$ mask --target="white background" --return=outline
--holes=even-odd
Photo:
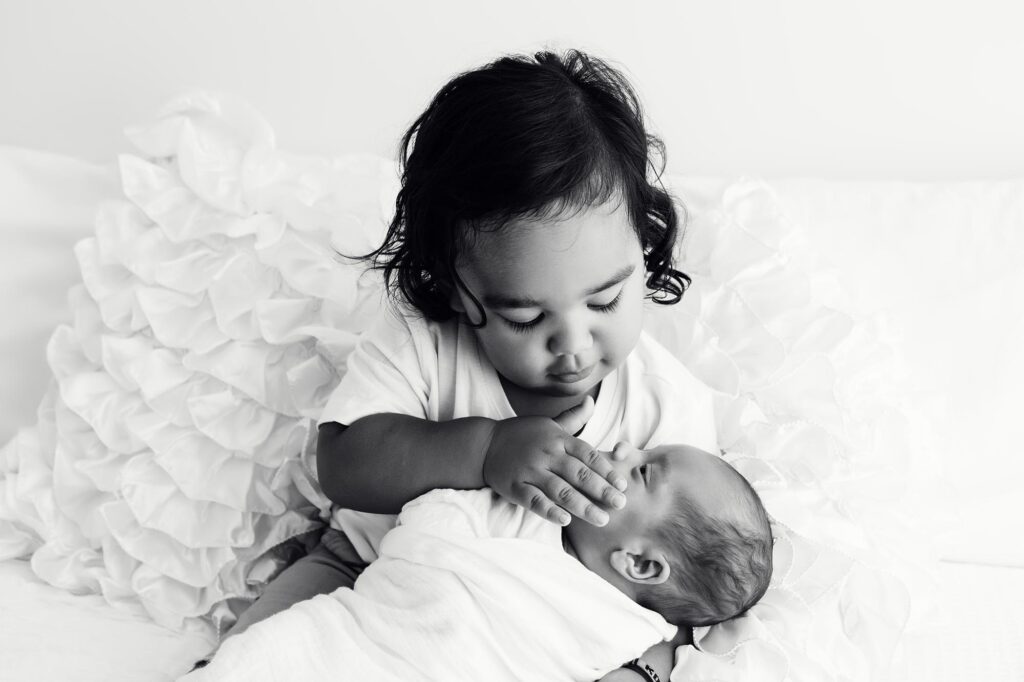
[[[119,132],[124,125],[150,119],[160,105],[175,94],[198,87],[233,92],[250,101],[278,131],[281,149],[327,155],[367,150],[393,158],[397,138],[446,78],[505,52],[578,46],[622,64],[639,88],[654,127],[667,141],[671,172],[698,175],[807,176],[850,179],[978,179],[1024,176],[1024,5],[1006,0],[773,0],[691,0],[676,2],[552,0],[383,2],[332,0],[186,0],[173,2],[146,0],[0,0],[0,143],[50,150],[105,163],[127,147]]]
[[[423,0],[418,2],[323,0],[0,0],[0,144],[48,150],[106,164],[127,147],[120,130],[131,123],[151,121],[161,104],[182,91],[205,88],[239,94],[269,119],[282,149],[319,155],[372,152],[393,158],[397,138],[449,76],[510,51],[581,47],[620,64],[638,87],[653,127],[668,143],[670,173],[731,178],[742,175],[878,180],[954,180],[1024,177],[1024,3],[1001,0],[687,0],[672,3],[635,0]],[[1023,278],[1018,184],[957,191],[940,186],[846,187],[805,208],[813,237],[847,265],[847,272],[904,318],[924,352],[913,357],[920,392],[943,418],[935,434],[950,462],[962,514],[944,556],[973,570],[945,574],[957,591],[939,592],[946,631],[916,640],[915,679],[1022,679],[991,670],[1021,670],[1020,571],[984,572],[979,564],[1024,566],[1020,403]],[[7,387],[0,431],[30,422],[48,376],[43,349],[53,325],[70,317],[58,304],[78,274],[69,247],[89,226],[97,186],[81,184],[81,168],[63,159],[51,179],[68,182],[0,184],[0,208],[44,206],[27,214],[0,210],[0,277],[0,376]],[[49,662],[104,676],[95,666],[74,667],[78,654],[124,649],[108,630],[81,628],[84,618],[50,618],[38,594],[9,581],[23,598],[11,613],[32,613],[40,626],[27,630],[16,616],[13,652],[21,642],[53,644]],[[140,659],[175,660],[149,640],[129,640],[132,650],[116,657],[120,665]],[[38,669],[41,660],[34,654],[0,671]]]

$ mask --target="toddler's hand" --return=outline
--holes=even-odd
[[[627,483],[612,467],[604,455],[573,435],[585,423],[593,409],[593,401],[589,397],[580,405],[567,411],[555,419],[540,417],[519,417],[501,421],[496,424],[484,461],[483,480],[500,495],[556,523],[567,525],[571,519],[570,514],[599,526],[605,525],[609,519],[606,509],[619,509],[626,503],[620,491],[625,489]]]

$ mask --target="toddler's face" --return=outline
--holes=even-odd
[[[486,311],[487,324],[475,332],[489,360],[506,381],[528,392],[545,396],[568,397],[585,395],[626,358],[638,340],[642,324],[645,271],[641,246],[629,221],[625,206],[605,206],[587,209],[565,219],[515,220],[498,232],[480,232],[456,265],[461,280]],[[453,306],[467,313],[471,322],[479,322],[476,305],[461,289]]]

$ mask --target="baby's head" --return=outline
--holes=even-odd
[[[588,209],[622,207],[623,227],[633,233],[643,255],[646,286],[657,301],[676,302],[690,280],[672,267],[672,257],[679,226],[673,201],[658,181],[665,162],[662,142],[647,132],[638,98],[624,76],[605,62],[574,50],[562,54],[511,55],[457,76],[443,86],[401,139],[402,186],[396,200],[396,211],[384,243],[372,256],[391,287],[427,318],[442,321],[463,312],[451,304],[462,284],[456,266],[460,255],[479,246],[486,234],[573,216]],[[483,306],[477,301],[479,317],[487,318]]]
[[[610,522],[601,528],[576,520],[565,529],[565,538],[580,561],[647,608],[659,612],[668,621],[681,626],[711,625],[738,616],[759,600],[767,588],[772,572],[772,538],[769,520],[757,494],[743,477],[721,458],[688,446],[663,446],[647,451],[631,450],[625,458],[613,464],[628,480],[626,508],[612,513]]]

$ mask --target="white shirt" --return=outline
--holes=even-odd
[[[474,416],[500,420],[515,417],[495,370],[483,353],[471,328],[453,319],[440,324],[390,310],[364,335],[349,358],[347,371],[329,400],[318,423],[335,422],[346,425],[371,414],[400,413],[436,422]],[[711,391],[645,332],[623,364],[603,379],[592,416],[578,437],[598,449],[609,450],[622,440],[644,449],[667,443],[684,443],[712,452],[718,451]],[[365,562],[376,560],[380,539],[395,523],[396,516],[371,514],[336,508],[330,525],[345,532]]]

